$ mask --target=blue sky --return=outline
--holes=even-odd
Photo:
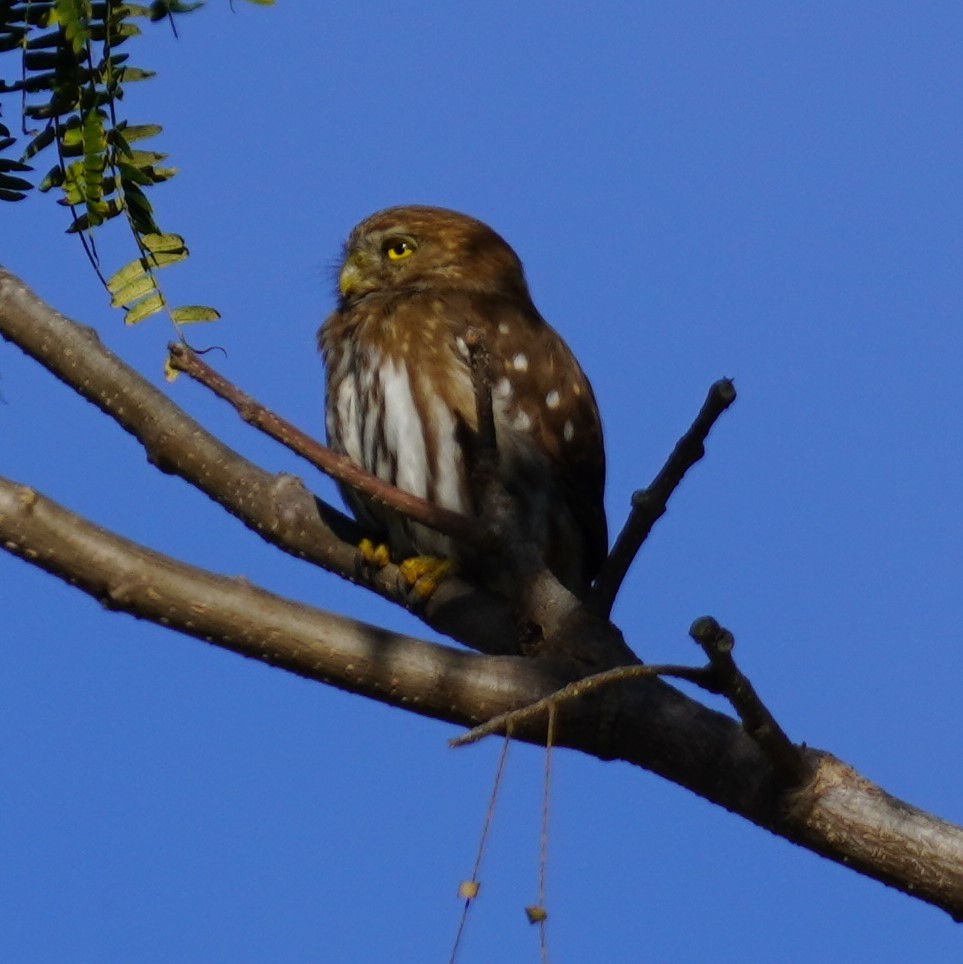
[[[162,145],[182,172],[153,197],[162,227],[185,234],[193,256],[165,278],[174,303],[214,303],[224,320],[195,336],[226,347],[221,371],[300,426],[321,434],[322,381],[313,333],[333,303],[331,266],[351,225],[386,204],[433,202],[488,220],[520,252],[539,308],[575,349],[595,387],[608,433],[610,526],[620,525],[632,490],[650,479],[718,376],[732,376],[740,393],[635,565],[614,616],[645,660],[697,660],[686,630],[694,617],[710,612],[736,633],[738,661],[793,739],[830,750],[902,799],[962,822],[963,652],[955,635],[963,577],[963,417],[960,413],[963,206],[960,59],[963,11],[956,3],[370,4],[212,5],[180,22],[180,40],[155,26],[133,60],[160,76],[128,92],[130,118],[163,123]],[[454,889],[470,870],[499,746],[448,750],[455,728],[352,697],[102,610],[89,599],[15,559],[0,555],[4,624],[0,661],[0,880],[0,952],[15,961],[446,961],[460,912]],[[553,961],[660,961],[959,960],[962,937],[947,916],[775,838],[641,770],[560,752],[554,762],[548,900]],[[184,559],[311,603],[426,636],[408,615],[270,549],[184,483],[153,472],[136,443],[9,345],[0,345],[2,471],[123,534]],[[539,950],[522,910],[536,895],[542,756],[533,747],[513,747],[461,962],[535,961]],[[103,341],[159,384],[168,327],[159,318],[125,330],[49,197],[2,209],[2,261],[60,310],[99,329]],[[206,426],[269,469],[299,473],[335,502],[334,488],[182,378],[166,390]],[[121,231],[100,239],[108,272],[134,256]]]

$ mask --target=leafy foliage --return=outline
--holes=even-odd
[[[0,95],[19,94],[21,133],[27,144],[18,158],[9,156],[19,139],[0,123],[0,201],[22,201],[35,186],[40,192],[59,191],[58,202],[71,210],[67,231],[78,235],[93,266],[110,293],[113,306],[126,306],[125,322],[135,323],[167,306],[154,274],[158,269],[185,259],[189,253],[181,236],[160,231],[147,192],[149,188],[172,178],[177,169],[163,165],[167,155],[143,146],[162,131],[159,124],[132,124],[118,114],[127,84],[152,78],[153,72],[132,65],[120,48],[141,34],[141,22],[166,20],[174,27],[174,17],[197,10],[203,4],[158,0],[147,6],[111,0],[25,0],[0,0],[0,54],[20,52],[18,80],[0,79]],[[107,221],[124,216],[140,255],[108,278],[102,274],[93,231]],[[202,306],[186,306],[168,311],[175,323],[217,319],[216,310]],[[36,182],[33,162],[45,152],[56,154],[56,163]],[[251,0],[264,6],[272,0]]]

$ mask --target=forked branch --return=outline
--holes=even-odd
[[[22,486],[0,481],[0,545],[32,564],[39,565],[114,609],[123,611],[274,665],[411,711],[468,726],[553,695],[566,683],[549,662],[518,657],[489,657],[423,642],[312,609],[248,585],[188,566],[110,534]],[[891,797],[828,754],[802,750],[811,778],[796,792],[788,793],[766,756],[737,723],[698,704],[655,679],[627,678],[566,701],[557,709],[554,742],[606,759],[621,759],[648,768],[786,838],[942,908],[958,918],[963,916],[963,831]],[[512,728],[515,738],[545,745],[545,720],[528,719]]]
[[[21,486],[0,482],[0,545],[31,564],[41,566],[106,605],[284,668],[412,711],[469,726],[548,698],[571,682],[553,660],[477,654],[428,644],[317,611],[247,585],[189,567],[114,536]],[[621,759],[651,770],[771,831],[963,918],[963,830],[891,797],[829,754],[798,748],[807,777],[798,789],[787,793],[785,771],[759,734],[768,728],[751,723],[758,708],[726,669],[719,682],[735,681],[733,701],[756,740],[738,723],[698,703],[657,679],[629,678],[587,690],[558,706],[554,742],[606,759]],[[137,438],[160,469],[179,474],[284,550],[337,571],[351,571],[358,553],[324,521],[312,496],[295,479],[264,472],[218,441],[104,347],[95,336],[44,305],[11,276],[0,269],[0,334],[15,342]],[[515,627],[508,607],[469,587],[442,585],[427,617],[487,652],[510,652]],[[544,713],[513,725],[513,736],[545,745]],[[584,624],[585,636],[603,632],[604,619]],[[389,585],[373,587],[393,599]]]

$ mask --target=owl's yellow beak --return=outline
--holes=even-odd
[[[362,287],[365,277],[363,268],[364,258],[360,252],[355,252],[346,259],[339,276],[339,290],[342,297],[355,293]]]

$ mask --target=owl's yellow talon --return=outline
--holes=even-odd
[[[358,547],[364,563],[377,569],[381,569],[388,565],[390,561],[390,556],[388,546],[382,543],[375,543],[372,539],[364,538],[360,542]]]
[[[402,577],[410,587],[413,594],[422,601],[429,599],[437,590],[440,585],[454,570],[454,564],[449,560],[431,556],[417,556],[406,559],[399,564],[399,571]]]

